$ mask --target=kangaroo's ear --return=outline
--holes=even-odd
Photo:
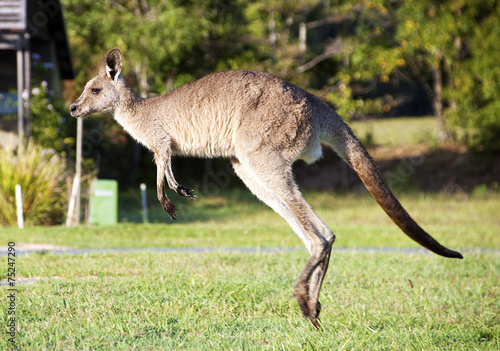
[[[116,80],[120,74],[122,69],[122,63],[123,61],[121,51],[118,49],[113,49],[107,53],[104,57],[102,61],[100,70],[100,74],[105,74],[112,80]]]

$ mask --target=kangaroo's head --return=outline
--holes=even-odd
[[[85,117],[95,112],[107,112],[112,111],[116,107],[120,100],[119,89],[125,85],[120,74],[122,69],[122,55],[120,49],[113,49],[105,55],[101,63],[99,74],[87,83],[82,94],[70,107],[70,112],[73,117]]]

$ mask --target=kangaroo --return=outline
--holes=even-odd
[[[176,209],[167,196],[164,187],[165,178],[170,189],[185,197],[194,198],[193,191],[177,182],[171,168],[171,155],[187,155],[203,157],[225,157],[230,159],[236,173],[255,195],[285,219],[311,255],[295,284],[294,294],[305,317],[318,329],[321,305],[318,300],[321,286],[326,273],[335,236],[331,229],[318,217],[301,195],[292,173],[292,164],[300,158],[310,164],[322,156],[322,143],[329,146],[356,171],[364,184],[382,208],[404,233],[424,247],[441,256],[453,258],[463,258],[460,253],[444,247],[422,229],[409,215],[384,182],[372,158],[344,121],[329,106],[313,95],[270,74],[241,70],[214,73],[163,95],[146,99],[140,98],[128,87],[121,75],[123,58],[119,48],[108,52],[103,58],[98,75],[87,83],[82,94],[70,107],[71,115],[78,118],[97,112],[111,112],[118,123],[135,139],[153,152],[157,170],[157,197],[164,210],[174,219]]]

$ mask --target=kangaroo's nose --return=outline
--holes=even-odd
[[[70,106],[70,112],[72,113],[76,112],[77,108],[77,106],[73,104]]]

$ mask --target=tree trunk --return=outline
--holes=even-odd
[[[166,92],[169,92],[173,90],[173,78],[172,74],[169,74],[166,81]]]
[[[435,65],[432,69],[433,83],[433,92],[432,103],[434,111],[435,116],[438,121],[438,137],[440,142],[444,142],[449,141],[450,137],[450,133],[446,127],[446,125],[443,113],[442,87],[442,73],[439,65]]]
[[[129,186],[132,188],[136,188],[138,183],[137,178],[137,173],[139,169],[140,162],[142,155],[142,146],[137,142],[135,142],[132,156],[132,160],[131,171],[129,181]],[[135,66],[135,72],[139,87],[139,95],[143,98],[147,98],[150,90],[150,86],[147,80],[147,76],[145,68],[141,65],[137,64]]]
[[[269,41],[271,49],[271,55],[273,64],[273,66],[276,60],[276,45],[277,39],[275,19],[275,12],[271,11],[269,15],[270,15],[268,26],[269,32]]]
[[[302,66],[305,62],[305,54],[307,50],[307,30],[306,23],[302,21],[299,25],[299,47],[300,59],[300,63]]]

